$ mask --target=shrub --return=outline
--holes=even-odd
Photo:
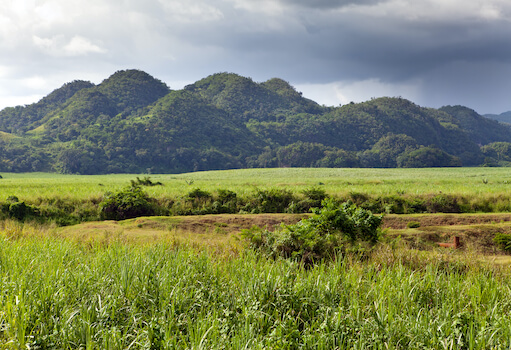
[[[212,207],[213,213],[219,214],[222,213],[235,213],[237,210],[237,203],[238,201],[236,193],[232,191],[224,189],[219,189],[217,192],[217,200],[212,203]]]
[[[37,210],[35,207],[28,205],[25,204],[25,202],[14,202],[9,205],[8,213],[10,217],[21,221],[25,219],[30,216],[35,216],[37,212]]]
[[[100,216],[102,220],[121,220],[143,216],[148,216],[155,215],[156,211],[156,207],[150,200],[149,196],[142,190],[140,186],[135,185],[127,188],[116,193],[107,193],[100,205]]]
[[[311,200],[318,201],[320,204],[327,196],[326,192],[323,188],[319,187],[312,187],[302,191],[302,192],[305,196],[307,198]]]
[[[368,194],[358,192],[350,191],[349,196],[350,198],[355,204],[360,205],[369,200],[370,198]]]
[[[433,213],[439,212],[442,213],[457,213],[462,212],[458,203],[458,198],[452,195],[443,194],[439,194],[435,196],[430,198],[426,202],[426,207],[428,212]]]
[[[230,190],[224,189],[218,189],[217,194],[218,192],[218,201],[224,204],[234,201],[236,201],[237,197],[237,194],[234,192]]]
[[[295,198],[292,192],[286,189],[279,189],[274,188],[266,190],[257,189],[256,195],[253,204],[252,204],[254,212],[271,213],[281,213],[286,211],[289,206],[295,199]]]
[[[511,252],[511,234],[497,233],[494,238],[493,240],[496,245],[501,249],[507,252]]]
[[[136,177],[136,181],[134,180],[130,180],[132,186],[163,186],[163,183],[159,182],[152,182],[150,179],[150,177],[145,177],[142,179],[141,179],[138,177]]]
[[[188,199],[209,199],[212,197],[210,193],[206,191],[201,190],[200,188],[196,188],[188,193],[187,196]]]
[[[301,191],[305,198],[297,203],[293,203],[289,208],[288,212],[298,213],[309,212],[312,208],[316,207],[320,207],[323,200],[327,198],[326,192],[323,188],[317,187],[312,187]]]
[[[244,230],[241,235],[247,239],[252,248],[269,256],[288,258],[302,262],[307,266],[321,260],[332,258],[337,250],[345,244],[354,244],[360,242],[367,242],[373,244],[378,241],[380,234],[379,228],[383,217],[374,215],[370,211],[357,207],[351,201],[340,205],[332,199],[327,199],[322,202],[323,207],[313,209],[314,215],[293,225],[283,225],[273,232],[255,227],[249,230]]]

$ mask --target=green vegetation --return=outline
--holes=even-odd
[[[106,193],[103,199],[99,205],[100,217],[103,220],[122,220],[144,216],[151,216],[156,215],[157,211],[155,205],[151,203],[151,200],[139,185],[133,185],[125,189],[116,193]]]
[[[314,216],[300,220],[297,224],[283,225],[279,228],[272,231],[255,227],[242,231],[242,237],[248,239],[252,248],[268,257],[281,257],[299,261],[307,267],[322,261],[333,259],[340,250],[346,246],[366,242],[373,244],[378,241],[380,234],[379,228],[383,217],[374,215],[368,211],[357,207],[350,202],[342,204],[328,198],[322,203],[322,207],[313,209]]]
[[[361,103],[335,107],[325,107],[305,98],[285,81],[276,78],[260,83],[232,73],[217,73],[178,90],[171,90],[162,82],[141,71],[128,70],[117,72],[98,85],[82,81],[68,83],[32,105],[9,108],[0,111],[0,171],[11,172],[49,171],[70,174],[140,173],[175,173],[210,170],[246,168],[297,167],[408,167],[508,166],[511,158],[504,153],[511,142],[511,130],[508,126],[483,117],[472,110],[461,106],[447,106],[439,109],[423,108],[401,98],[380,98]]]
[[[295,169],[259,169],[201,172],[177,175],[109,175],[93,176],[2,173],[0,184],[0,348],[11,349],[245,349],[362,349],[387,347],[397,349],[475,349],[510,348],[511,275],[507,266],[500,266],[493,261],[509,263],[508,255],[489,258],[482,255],[508,249],[510,233],[509,214],[384,216],[387,234],[379,234],[382,218],[367,209],[378,208],[380,212],[467,211],[478,209],[493,211],[509,206],[508,173],[501,168],[387,169]],[[222,213],[301,212],[323,203],[312,215],[254,214],[159,217],[137,217],[141,215]],[[438,248],[433,242],[447,241],[454,234],[462,237],[463,248],[456,251]],[[128,219],[123,221],[90,222],[66,227],[57,226],[98,219]],[[238,233],[253,224],[268,228],[247,230],[244,239]]]
[[[22,174],[4,173],[0,183],[0,218],[14,217],[9,208],[13,202],[9,197],[17,197],[16,202],[23,202],[30,210],[30,214],[18,216],[22,221],[54,222],[61,226],[107,218],[113,219],[117,216],[105,216],[106,203],[110,201],[120,201],[113,207],[126,206],[125,198],[116,198],[118,194],[127,191],[128,186],[139,187],[144,194],[146,210],[136,215],[187,215],[233,213],[308,213],[311,208],[320,206],[322,200],[328,197],[344,202],[349,200],[361,207],[376,213],[437,213],[511,212],[510,178],[508,172],[503,168],[373,169],[337,169],[286,168],[282,169],[254,169],[202,172],[174,175],[155,175],[142,177],[133,175],[108,175],[88,176],[29,173]],[[118,219],[127,218],[121,214]]]
[[[511,252],[511,234],[499,233],[495,235],[494,241],[497,246],[501,249],[507,252]]]
[[[362,259],[357,255],[338,256],[334,261],[306,269],[299,263],[280,259],[266,259],[247,251],[240,253],[198,251],[189,247],[171,244],[130,246],[114,241],[104,245],[90,245],[48,237],[45,233],[29,231],[24,227],[4,225],[1,245],[0,296],[0,347],[8,349],[24,348],[45,349],[65,348],[102,349],[279,348],[283,349],[322,348],[356,349],[381,348],[384,344],[395,349],[482,349],[510,347],[509,306],[511,285],[508,270],[478,264],[471,257],[442,251],[427,253],[400,248],[398,243],[383,244]]]

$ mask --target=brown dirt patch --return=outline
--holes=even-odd
[[[420,223],[420,227],[437,226],[469,225],[482,224],[490,224],[494,223],[507,222],[511,221],[511,214],[433,214],[435,215],[427,214],[421,215],[389,215],[385,216],[382,227],[384,228],[399,229],[403,229],[407,227],[407,223],[415,221]]]

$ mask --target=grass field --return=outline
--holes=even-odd
[[[31,231],[26,228],[0,237],[0,348],[5,349],[358,349],[502,349],[511,347],[509,316],[511,309],[511,280],[507,269],[478,263],[471,255],[442,251],[426,252],[407,249],[392,243],[383,244],[368,256],[338,256],[334,262],[319,264],[311,269],[305,269],[297,263],[284,260],[268,260],[248,251],[214,252],[183,244],[127,245],[116,239],[107,244],[87,244],[52,238],[42,231]]]
[[[500,195],[508,193],[511,188],[511,171],[507,168],[441,168],[419,169],[329,169],[307,168],[282,168],[278,169],[249,169],[201,172],[182,174],[167,174],[139,175],[129,174],[84,176],[41,173],[30,173],[20,174],[2,173],[3,179],[0,180],[0,199],[13,195],[25,200],[36,197],[52,197],[59,196],[80,199],[102,196],[106,191],[115,191],[127,185],[137,177],[149,176],[153,182],[160,181],[165,186],[156,186],[146,189],[149,194],[154,197],[183,195],[195,187],[210,191],[214,191],[220,188],[227,188],[242,195],[254,191],[254,188],[287,188],[297,192],[313,186],[322,186],[330,195],[345,195],[351,192],[358,192],[373,195],[384,195],[407,194],[411,195],[444,193],[477,196]]]
[[[305,214],[230,214],[177,217],[144,217],[121,221],[88,222],[66,227],[9,219],[0,221],[0,349],[414,349],[510,349],[511,276],[509,256],[497,251],[492,240],[496,233],[511,233],[511,213],[441,214],[387,215],[383,224],[386,234],[384,240],[371,250],[345,251],[329,262],[319,262],[311,268],[283,259],[269,259],[247,249],[237,233],[254,224],[272,227],[281,222],[295,223]],[[286,188],[297,193],[313,186],[322,186],[330,195],[343,197],[351,193],[364,193],[372,196],[437,194],[442,193],[509,202],[508,171],[503,168],[455,168],[451,169],[264,169],[221,171],[173,175],[150,175],[153,182],[160,181],[164,186],[144,187],[151,197],[180,197],[197,187],[211,192],[223,187],[242,195],[253,192],[255,188]],[[78,201],[99,200],[106,191],[116,191],[129,184],[137,175],[82,176],[47,174],[2,174],[0,181],[0,200],[15,195],[21,200],[37,202],[37,198],[63,198]],[[448,241],[453,235],[462,236],[463,248],[455,251],[437,247],[435,243]],[[407,228],[409,221],[415,221],[419,227]]]

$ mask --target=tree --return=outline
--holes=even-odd
[[[459,158],[452,156],[445,152],[433,146],[424,147],[411,151],[403,153],[397,160],[398,167],[409,168],[439,167],[456,167],[461,166],[461,162]]]

